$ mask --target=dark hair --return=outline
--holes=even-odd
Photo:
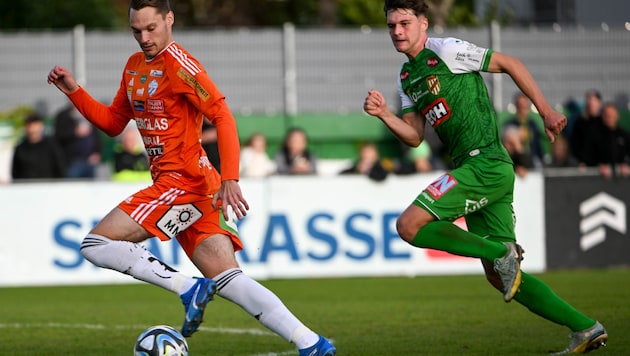
[[[281,149],[284,154],[285,161],[287,165],[292,166],[295,158],[290,156],[288,144],[289,138],[295,133],[302,133],[308,141],[308,137],[306,132],[303,128],[294,126],[288,128],[285,134],[282,145]],[[307,146],[301,156],[307,159],[307,160],[311,160],[311,154]]]
[[[146,7],[152,7],[156,9],[161,15],[165,15],[171,11],[169,0],[130,0],[129,5],[129,13],[131,9],[135,10],[139,10]]]
[[[386,15],[390,10],[401,9],[411,9],[416,16],[422,15],[420,14],[425,15],[428,10],[428,6],[424,0],[385,0],[384,5],[384,11]]]
[[[591,89],[586,92],[585,97],[587,98],[590,96],[594,96],[601,101],[602,100],[602,96],[600,92],[598,90],[594,89]]]

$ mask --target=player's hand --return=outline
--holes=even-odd
[[[560,134],[567,124],[567,119],[564,115],[556,111],[552,111],[544,116],[543,117],[545,131],[550,140],[551,143],[555,142],[555,136]]]
[[[213,208],[217,209],[218,200],[221,200],[221,205],[223,214],[226,221],[229,220],[229,211],[228,207],[231,207],[238,219],[241,219],[247,215],[247,210],[249,210],[249,205],[242,195],[240,187],[236,180],[227,180],[222,182],[222,184],[218,192],[214,195],[212,203]]]
[[[54,85],[61,90],[64,94],[68,95],[73,93],[79,89],[79,86],[71,72],[65,68],[57,65],[50,71],[47,78],[47,82]]]
[[[364,102],[363,108],[365,112],[372,116],[381,117],[389,110],[385,99],[383,95],[378,91],[373,89],[368,92],[368,96],[366,98]]]

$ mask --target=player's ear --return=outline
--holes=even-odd
[[[427,31],[429,26],[427,17],[423,15],[422,14],[419,18],[420,22],[421,22],[421,26],[423,31]]]
[[[169,11],[166,16],[166,21],[168,26],[172,26],[174,23],[174,15],[173,11]]]

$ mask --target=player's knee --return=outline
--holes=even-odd
[[[98,262],[98,252],[100,248],[108,244],[111,240],[103,236],[98,235],[94,234],[88,234],[81,243],[80,247],[80,251],[84,258],[89,261],[96,265],[100,265]]]
[[[485,275],[488,282],[496,289],[500,291],[504,290],[503,289],[503,284],[499,275],[498,274],[494,269],[493,265],[489,261],[483,260],[482,259],[482,264],[484,268]]]
[[[398,218],[396,224],[396,228],[399,235],[403,240],[409,243],[413,241],[420,228],[424,225],[418,223],[417,219],[414,219],[404,214]]]

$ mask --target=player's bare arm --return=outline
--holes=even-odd
[[[65,68],[61,66],[57,65],[50,71],[47,80],[49,84],[53,84],[66,95],[70,95],[79,89],[79,86],[71,72]]]
[[[567,123],[566,117],[562,114],[552,109],[530,72],[522,62],[516,58],[504,54],[499,52],[494,52],[489,63],[488,72],[499,73],[507,73],[519,88],[532,102],[536,107],[544,122],[545,131],[551,142],[555,142],[555,135],[558,135],[563,130]]]
[[[401,121],[389,108],[386,100],[383,95],[378,91],[373,89],[369,91],[364,103],[364,108],[365,112],[380,119],[389,129],[392,133],[408,146],[417,147],[422,142],[424,135],[424,124],[422,119],[417,115],[413,113],[404,115]]]

